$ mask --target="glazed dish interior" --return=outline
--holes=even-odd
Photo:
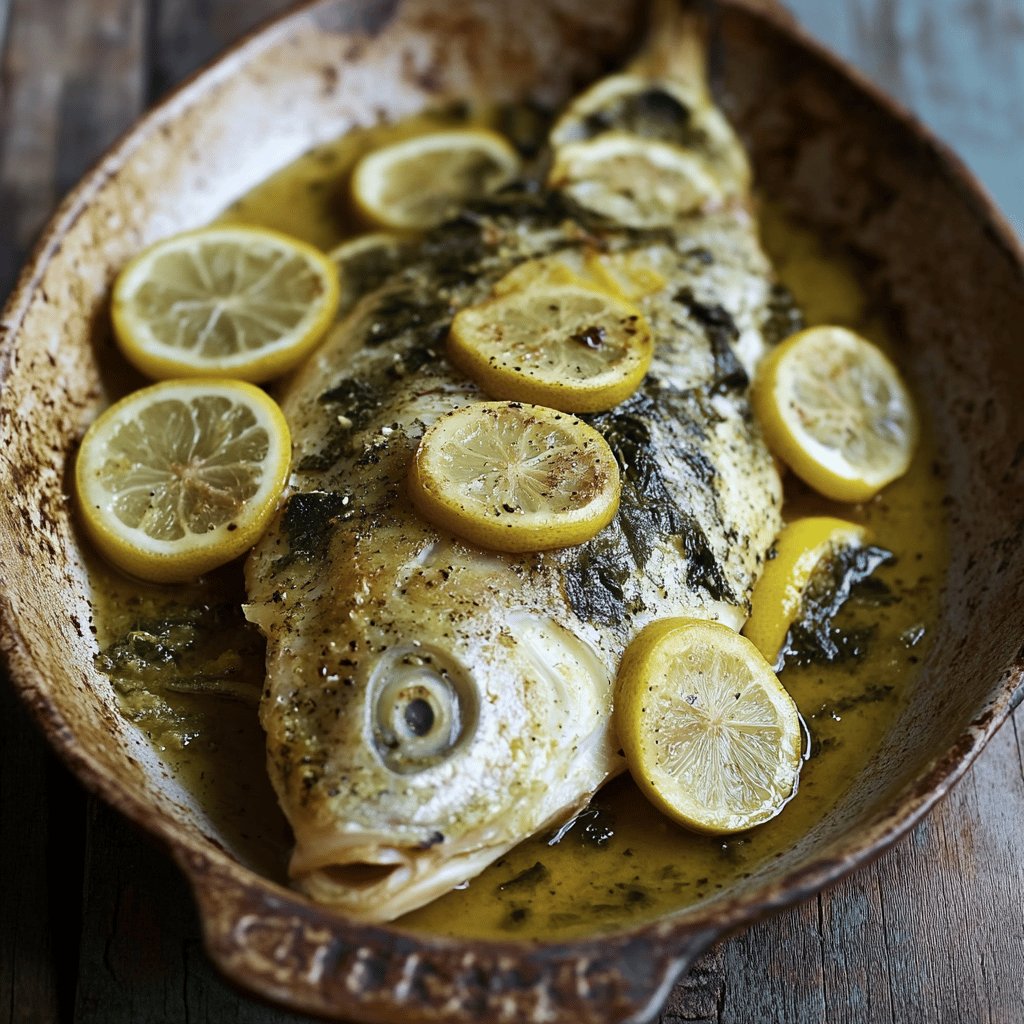
[[[114,349],[105,315],[110,283],[119,266],[148,242],[211,221],[248,190],[310,149],[380,120],[394,120],[466,95],[493,102],[533,99],[552,106],[611,65],[635,42],[642,17],[627,5],[566,3],[536,6],[542,29],[523,39],[512,13],[453,29],[442,5],[408,3],[389,22],[387,12],[322,3],[270,30],[185,90],[121,145],[73,197],[9,310],[4,330],[16,336],[16,349],[5,351],[3,485],[13,499],[3,508],[2,556],[10,571],[4,613],[15,640],[11,660],[26,697],[71,763],[117,805],[185,852],[222,851],[252,870],[254,883],[281,892],[275,873],[218,822],[121,712],[110,679],[98,669],[89,561],[69,506],[68,468],[84,428],[110,396],[124,391],[123,364]],[[1020,613],[1024,577],[1022,412],[1014,384],[1024,376],[1024,351],[1015,341],[1024,313],[1020,258],[990,226],[989,214],[942,154],[829,64],[741,10],[725,10],[715,24],[714,86],[748,147],[761,195],[856,267],[870,298],[891,313],[891,337],[933,434],[930,473],[942,491],[950,561],[944,576],[929,581],[938,614],[913,687],[868,763],[833,807],[723,891],[710,887],[699,906],[682,912],[695,918],[806,868],[826,873],[927,801],[1008,708],[1014,660],[1020,661]]]

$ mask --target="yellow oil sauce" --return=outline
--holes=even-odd
[[[724,838],[691,834],[654,811],[627,777],[616,779],[597,795],[590,810],[560,837],[548,833],[527,840],[461,888],[400,920],[402,926],[419,931],[487,937],[566,938],[635,923],[711,897],[789,848],[825,814],[870,759],[911,690],[937,614],[938,583],[945,571],[942,483],[927,430],[909,473],[865,505],[839,506],[812,494],[790,475],[786,480],[786,518],[812,513],[836,515],[866,524],[874,543],[893,552],[896,559],[875,571],[871,592],[846,605],[835,624],[860,652],[832,665],[787,666],[780,677],[798,705],[810,733],[810,748],[797,793],[776,819],[745,834]],[[154,636],[197,607],[218,639],[213,659],[234,648],[242,653],[207,674],[232,677],[232,700],[203,693],[202,678],[196,692],[163,691],[155,704],[128,674],[118,683],[124,707],[221,827],[224,836],[242,859],[276,879],[283,879],[290,839],[267,780],[256,706],[262,681],[258,639],[231,610],[242,601],[239,565],[231,566],[190,588],[156,587],[127,581],[101,565],[95,567],[96,619],[101,650],[133,631]],[[274,227],[329,249],[359,228],[343,196],[348,172],[358,155],[380,142],[464,117],[455,112],[416,119],[398,127],[360,132],[311,152],[240,200],[225,213],[226,219]],[[764,244],[810,324],[828,322],[849,325],[892,351],[886,318],[866,297],[851,266],[840,253],[826,251],[814,235],[787,222],[773,207],[760,211]]]

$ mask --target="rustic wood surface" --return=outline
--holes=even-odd
[[[973,1022],[1016,1024],[1024,1020],[1024,708],[1004,727],[951,797],[916,830],[873,865],[812,901],[716,946],[673,993],[662,1021],[780,1023]],[[201,950],[197,920],[184,881],[160,850],[106,807],[86,796],[47,749],[5,685],[0,697],[0,1022],[103,1024],[271,1024],[302,1020],[240,996],[215,974]],[[59,198],[113,139],[170,86],[256,21],[286,4],[277,0],[0,0],[0,296],[5,296],[34,238]],[[1024,232],[1024,7],[1022,0],[791,0],[789,5],[807,26],[912,108],[958,149],[987,184],[1019,232]]]

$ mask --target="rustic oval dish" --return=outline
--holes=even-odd
[[[7,497],[0,512],[2,647],[16,684],[51,741],[84,782],[164,841],[193,883],[210,956],[238,984],[299,1010],[369,1022],[644,1021],[655,1013],[681,971],[718,936],[808,895],[880,852],[945,793],[1024,694],[1024,410],[1016,383],[1024,378],[1024,253],[964,167],[916,123],[761,2],[724,0],[716,6],[716,66],[725,107],[745,135],[762,190],[864,259],[870,290],[892,305],[902,321],[903,362],[939,438],[952,552],[936,636],[914,694],[869,767],[836,806],[789,852],[722,895],[657,921],[595,939],[549,944],[441,939],[352,923],[257,875],[237,859],[135,729],[120,716],[109,681],[94,668],[88,581],[67,494],[76,443],[105,400],[112,348],[105,311],[115,270],[147,243],[208,221],[238,195],[309,148],[359,125],[394,119],[456,95],[559,100],[630,48],[642,24],[642,6],[620,0],[534,0],[454,6],[440,0],[318,0],[265,27],[208,68],[141,121],[87,176],[54,216],[3,315],[0,354],[0,486]]]

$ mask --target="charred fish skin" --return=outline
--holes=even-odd
[[[291,497],[247,563],[248,615],[268,637],[267,681],[261,705],[271,779],[297,838],[290,873],[307,893],[357,918],[385,921],[421,905],[479,871],[517,842],[576,811],[623,764],[611,721],[612,682],[623,650],[639,629],[657,617],[686,614],[742,625],[753,585],[780,522],[781,484],[749,408],[748,389],[778,297],[745,200],[743,150],[693,84],[640,78],[640,90],[693,104],[688,130],[714,125],[707,164],[726,182],[720,203],[648,230],[613,223],[548,190],[522,186],[475,205],[419,242],[357,302],[323,347],[287,386],[282,403],[297,445]],[[618,408],[588,417],[614,450],[624,478],[620,512],[607,529],[583,546],[526,556],[486,553],[438,530],[412,512],[403,481],[422,432],[444,412],[486,397],[444,359],[445,336],[455,311],[486,296],[496,280],[524,260],[585,249],[637,253],[668,282],[642,302],[658,341],[654,363],[642,388]],[[638,120],[641,102],[588,112],[592,131],[627,131]]]

